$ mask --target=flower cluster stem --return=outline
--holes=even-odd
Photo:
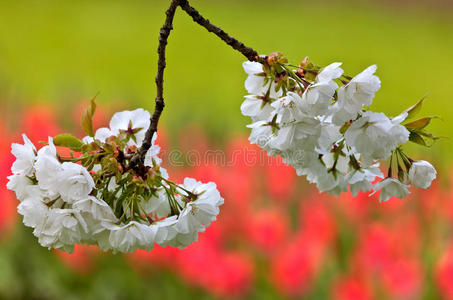
[[[190,16],[192,17],[193,21],[204,27],[208,31],[213,33],[219,37],[223,41],[234,49],[238,51],[245,56],[248,60],[253,61],[257,60],[258,53],[253,49],[245,45],[225,32],[224,30],[210,23],[210,21],[202,16],[198,11],[189,4],[188,0],[180,0],[179,2],[180,7]]]
[[[163,96],[163,80],[164,70],[166,66],[165,52],[171,30],[173,29],[173,21],[176,10],[178,6],[190,16],[192,17],[193,21],[197,23],[216,35],[223,41],[234,49],[238,51],[251,61],[256,61],[258,58],[258,53],[253,49],[245,45],[241,42],[229,35],[222,29],[212,24],[209,20],[205,18],[194,8],[189,4],[188,0],[172,0],[169,7],[166,12],[166,17],[165,22],[161,28],[159,37],[158,54],[158,68],[155,80],[157,91],[155,102],[155,109],[150,121],[150,125],[146,132],[144,140],[137,154],[132,157],[130,166],[133,168],[140,165],[143,165],[146,153],[151,146],[153,137],[157,130],[157,126],[165,104]]]

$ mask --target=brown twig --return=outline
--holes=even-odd
[[[165,51],[169,34],[173,28],[172,24],[176,9],[179,6],[197,23],[216,35],[227,44],[244,55],[248,60],[253,61],[258,60],[258,53],[253,49],[246,46],[241,42],[227,34],[224,30],[210,23],[210,21],[202,16],[197,10],[190,6],[188,0],[172,0],[170,5],[166,12],[166,20],[160,31],[158,50],[158,69],[155,81],[157,89],[157,93],[155,101],[155,110],[150,120],[150,125],[145,135],[143,143],[137,153],[131,160],[130,165],[133,168],[140,164],[143,165],[144,160],[146,153],[151,146],[154,133],[157,132],[157,127],[159,119],[165,105],[163,97],[163,76],[166,65],[165,56]]]

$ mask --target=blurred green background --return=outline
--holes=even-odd
[[[191,4],[214,23],[263,55],[277,50],[283,53],[296,65],[306,56],[321,66],[340,60],[347,74],[354,75],[373,63],[378,65],[378,75],[382,81],[382,88],[377,94],[372,109],[396,115],[429,92],[423,115],[440,115],[442,120],[434,120],[430,128],[438,136],[450,136],[453,123],[452,87],[453,83],[453,3],[425,1],[285,1],[192,0]],[[50,104],[60,112],[59,121],[68,129],[76,125],[66,120],[77,102],[85,102],[99,91],[99,106],[108,111],[141,107],[150,110],[154,108],[157,38],[169,1],[114,1],[92,0],[66,1],[48,0],[12,1],[0,0],[0,110],[10,126],[19,126],[14,117],[30,105]],[[238,134],[247,133],[248,118],[241,116],[239,107],[246,92],[243,86],[246,76],[242,69],[243,57],[178,10],[167,50],[164,94],[167,105],[161,119],[171,141],[175,142],[181,129],[188,124],[196,124],[204,128],[213,144],[220,148]],[[25,298],[46,299],[70,298],[115,299],[141,298],[182,299],[209,299],[215,296],[189,285],[169,271],[158,271],[145,277],[130,267],[126,261],[112,255],[95,255],[95,276],[74,273],[59,262],[59,258],[38,245],[30,230],[19,222],[11,240],[4,240],[0,246],[0,295],[20,295]],[[411,146],[409,153],[418,152],[425,158],[434,160],[438,169],[447,169],[451,161],[452,140],[447,138],[426,149]],[[249,297],[256,299],[287,298],[276,293],[259,277]],[[310,300],[326,294],[323,278]],[[439,299],[429,286],[425,291],[425,299]],[[349,244],[350,233],[346,232],[345,244]],[[297,188],[306,179],[297,178]],[[432,257],[426,257],[431,268]],[[439,180],[447,181],[447,175]]]
[[[448,136],[453,119],[452,94],[450,90],[453,85],[453,4],[446,2],[318,1],[217,1],[195,0],[192,4],[214,23],[263,54],[281,50],[295,64],[308,55],[316,63],[324,65],[341,60],[347,74],[354,75],[369,65],[376,63],[383,85],[373,104],[374,110],[396,114],[429,93],[424,111],[425,115],[440,115],[444,121],[436,120],[431,127],[437,135]],[[158,33],[168,1],[32,1],[0,1],[0,84],[1,102],[14,108],[32,102],[71,103],[89,98],[100,91],[99,102],[110,106],[115,103],[124,108],[142,107],[152,110],[155,93],[154,77],[156,70]],[[221,141],[238,132],[244,132],[248,119],[240,115],[239,107],[245,93],[243,82],[245,78],[241,65],[243,58],[180,11],[175,17],[174,28],[169,40],[165,78],[165,97],[168,104],[161,121],[173,133],[184,124],[195,122],[204,126],[215,140]],[[428,151],[436,157],[441,154],[450,161],[451,140],[443,140]]]

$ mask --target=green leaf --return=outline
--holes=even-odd
[[[405,124],[404,126],[409,129],[415,129],[420,130],[426,127],[430,123],[431,119],[435,118],[437,117],[426,117],[419,119]]]
[[[62,134],[55,136],[53,139],[54,144],[57,146],[65,147],[70,149],[74,151],[80,152],[83,145],[83,142],[70,134]]]
[[[410,119],[416,116],[421,109],[422,107],[423,101],[426,99],[427,95],[427,93],[425,96],[414,105],[405,110],[408,114],[406,120]]]
[[[418,144],[424,146],[426,146],[426,143],[422,136],[419,133],[412,131],[410,133],[409,139],[410,141]]]
[[[81,124],[82,128],[88,136],[93,137],[94,137],[93,121],[93,117],[96,109],[96,105],[95,100],[98,94],[97,94],[90,100],[90,104],[85,109],[82,114],[81,119]]]

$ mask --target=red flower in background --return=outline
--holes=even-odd
[[[422,272],[420,264],[415,258],[401,258],[403,259],[393,261],[387,265],[381,276],[383,285],[387,293],[394,299],[416,299],[421,289],[422,277]]]
[[[246,226],[248,239],[251,244],[260,250],[265,253],[272,253],[275,251],[285,243],[289,233],[287,216],[279,210],[275,209],[268,209],[254,212],[247,218],[248,222]]]
[[[57,250],[54,251],[56,254],[67,267],[76,272],[82,274],[86,274],[93,270],[93,263],[92,258],[94,254],[99,252],[98,248],[94,246],[80,245],[76,244],[74,248],[74,252],[70,254],[66,252],[64,252]]]
[[[253,288],[256,278],[266,278],[277,291],[289,298],[311,293],[313,286],[328,263],[336,262],[339,239],[348,235],[345,269],[336,269],[336,264],[330,265],[328,270],[335,273],[334,280],[325,280],[333,300],[359,300],[378,299],[382,295],[394,299],[421,299],[426,288],[425,277],[432,277],[424,271],[429,270],[422,257],[437,257],[436,246],[451,238],[445,236],[445,226],[453,226],[453,192],[435,184],[429,191],[413,190],[410,198],[404,200],[394,199],[380,205],[375,197],[363,192],[354,198],[348,193],[336,198],[317,193],[279,159],[271,158],[241,135],[231,140],[227,147],[225,161],[216,163],[201,160],[196,166],[173,167],[164,154],[164,166],[181,181],[188,175],[204,181],[216,182],[225,201],[218,219],[204,232],[200,234],[198,241],[184,250],[157,247],[149,253],[141,250],[127,257],[132,266],[138,269],[169,270],[189,284],[203,289],[219,298],[246,297]],[[20,141],[20,133],[25,132],[35,144],[61,132],[52,107],[34,106],[24,112],[19,132],[9,133],[5,124],[0,124],[0,200],[0,235],[14,227],[17,201],[12,193],[6,190],[6,181],[13,159],[10,150],[11,141]],[[435,266],[435,285],[444,299],[453,299],[453,246],[444,253]],[[74,253],[70,255],[55,251],[56,255],[73,271],[85,274],[95,270],[96,262],[93,258],[98,251],[86,246],[76,246]],[[183,133],[178,137],[182,151],[198,150],[202,160],[205,152],[212,148],[202,129],[191,125],[192,136]],[[165,131],[159,128],[158,143],[167,154],[169,143]],[[105,112],[97,111],[95,122],[98,126],[106,126]],[[80,115],[77,110],[77,126]]]
[[[199,286],[209,291],[216,296],[227,297],[243,296],[249,289],[253,279],[254,265],[250,257],[243,253],[223,250],[212,245],[205,239],[200,239],[200,241],[190,246],[185,250],[180,252],[177,257],[177,272],[184,278],[186,282]]]
[[[441,257],[437,263],[435,271],[435,276],[437,285],[439,290],[441,294],[444,298],[449,300],[453,299],[453,244],[447,250]]]
[[[356,223],[363,221],[365,221],[368,214],[371,209],[376,203],[375,199],[372,198],[368,195],[371,193],[365,193],[361,191],[354,197],[351,193],[345,193],[341,194],[339,198],[334,201],[335,205],[342,213],[345,217],[347,222]]]
[[[274,200],[284,202],[288,202],[294,191],[294,188],[296,184],[297,176],[293,167],[285,165],[281,156],[272,159],[265,169],[266,181],[266,185],[268,189],[270,195]]]
[[[368,272],[385,272],[385,267],[392,261],[392,251],[391,234],[385,227],[380,224],[370,224],[361,231],[357,251],[355,258],[358,263],[360,268]]]
[[[308,249],[310,241],[306,240],[304,244],[301,240],[297,241],[291,241],[284,246],[273,258],[271,264],[271,276],[270,280],[278,291],[288,296],[297,296],[302,294],[307,291],[311,284],[315,273],[315,265],[312,259],[311,251]]]
[[[328,205],[329,197],[311,194],[313,195],[307,199],[303,199],[300,208],[298,219],[300,223],[299,234],[310,241],[310,243],[316,245],[320,248],[325,248],[330,244],[335,237],[337,229],[334,217]]]
[[[338,279],[333,287],[332,294],[332,298],[335,300],[369,300],[373,299],[371,290],[367,283],[358,277],[354,277],[350,276],[351,277],[346,277]]]
[[[172,270],[176,268],[176,263],[175,259],[179,253],[179,249],[169,247],[163,248],[155,244],[155,248],[150,252],[143,250],[139,249],[135,252],[127,256],[129,260],[134,267],[141,268],[145,267],[162,268],[166,268]]]
[[[39,148],[40,148],[39,142],[42,141],[46,142],[49,136],[54,136],[61,133],[60,127],[58,125],[55,111],[51,106],[38,105],[31,107],[24,112],[22,118],[22,123],[20,133],[25,133],[32,142]]]
[[[17,203],[14,193],[6,189],[7,180],[7,176],[11,175],[10,169],[14,159],[13,155],[10,152],[10,147],[11,142],[9,134],[6,129],[5,125],[0,123],[0,238],[8,234],[12,229],[14,224],[17,217],[16,211]]]
[[[5,188],[0,188],[0,207],[1,205],[0,212],[0,240],[3,236],[7,236],[9,232],[13,229],[15,222],[17,218],[16,208],[18,203],[13,193],[5,190]]]

